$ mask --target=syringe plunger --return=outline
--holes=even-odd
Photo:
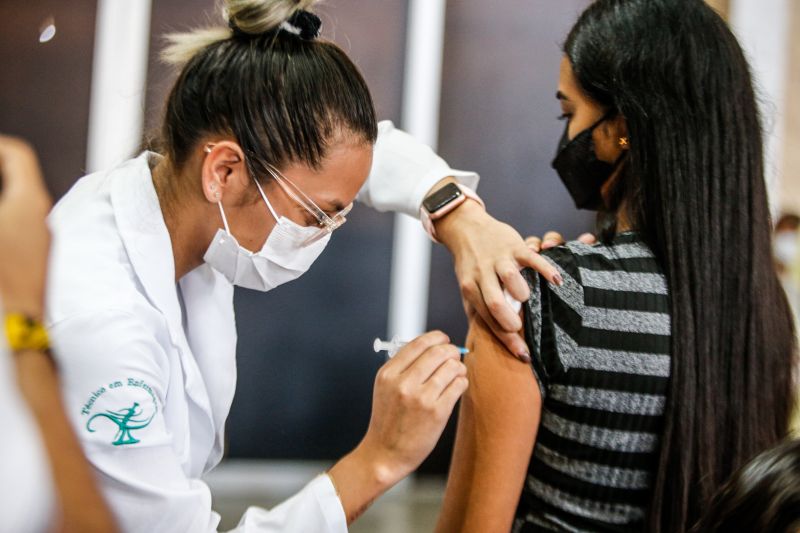
[[[401,341],[396,337],[389,341],[385,341],[378,338],[374,339],[373,348],[376,353],[382,351],[386,351],[389,357],[394,356],[399,349],[403,347],[408,342]]]

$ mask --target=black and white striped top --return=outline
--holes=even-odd
[[[655,474],[670,367],[670,320],[667,285],[662,270],[650,250],[634,232],[618,234],[610,244],[585,245],[574,241],[543,254],[558,267],[565,281],[562,287],[547,284],[531,271],[525,272],[533,293],[525,308],[525,331],[543,401],[541,420],[530,465],[513,528],[514,533],[547,530],[570,531],[641,531]]]

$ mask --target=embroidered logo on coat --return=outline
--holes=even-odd
[[[137,444],[141,441],[134,432],[141,431],[150,425],[158,411],[158,403],[153,389],[141,379],[129,378],[124,381],[120,380],[111,382],[96,389],[84,404],[81,410],[81,414],[88,417],[85,423],[86,430],[90,433],[98,432],[102,435],[111,434],[111,428],[117,428],[111,443],[114,447]]]
[[[134,402],[132,407],[118,411],[108,411],[93,415],[87,422],[86,427],[89,432],[95,432],[91,425],[94,420],[99,417],[105,418],[113,422],[118,428],[115,439],[112,443],[115,446],[139,443],[140,441],[132,436],[131,431],[145,428],[152,420],[156,412],[153,412],[147,419],[141,418],[143,411],[139,406],[138,402]]]

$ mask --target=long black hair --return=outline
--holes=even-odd
[[[700,522],[692,529],[692,533],[725,533],[733,531],[754,531],[776,533],[795,533],[800,530],[800,440],[789,440],[762,453],[737,472],[714,497]]]
[[[654,482],[647,528],[653,531],[686,531],[698,518],[704,506],[723,482],[752,456],[778,442],[785,435],[792,405],[792,367],[795,351],[793,324],[787,301],[774,271],[771,246],[771,227],[763,168],[762,131],[749,68],[739,44],[721,17],[701,0],[597,0],[585,11],[571,31],[564,48],[580,87],[591,99],[625,117],[629,134],[629,151],[611,197],[617,199],[612,208],[622,209],[660,260],[670,288],[672,331],[672,368],[657,474]]]

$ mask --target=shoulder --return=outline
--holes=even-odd
[[[582,243],[567,243],[567,244],[546,250],[541,255],[557,268],[563,279],[563,284],[559,286],[548,282],[531,269],[526,269],[523,274],[527,281],[531,290],[531,297],[527,303],[527,307],[538,312],[543,304],[550,306],[550,301],[555,299],[558,303],[562,303],[575,313],[580,314],[584,305],[583,282],[580,265],[581,261]]]
[[[101,171],[84,176],[77,180],[67,193],[57,202],[48,218],[52,231],[56,236],[64,232],[71,232],[74,226],[81,223],[89,223],[96,218],[106,216],[112,216],[110,197],[111,189],[108,171]]]
[[[150,422],[162,411],[166,400],[170,373],[169,358],[159,334],[142,318],[124,309],[108,309],[74,316],[55,324],[51,330],[55,357],[59,370],[65,407],[84,443],[93,442],[100,445],[112,444],[116,446],[135,443],[129,436],[117,434],[117,441],[113,439],[116,430],[150,427],[136,438],[136,442],[147,434],[149,444],[161,443],[166,437],[162,431],[154,431],[164,423],[160,420],[151,426]]]
[[[590,245],[575,241],[567,243],[563,248],[569,249],[572,260],[577,268],[583,271],[590,270],[647,271],[661,272],[661,268],[652,250],[634,233],[619,234],[609,243],[600,242]]]
[[[138,375],[154,382],[162,382],[169,371],[169,360],[166,348],[169,344],[168,331],[158,316],[135,312],[129,309],[108,308],[74,315],[51,325],[49,329],[55,357],[64,380],[71,383],[81,382],[94,376],[104,379],[114,376]]]
[[[523,307],[523,319],[525,339],[531,352],[531,364],[542,395],[546,395],[550,382],[565,371],[576,356],[586,308],[584,284],[581,267],[583,255],[587,250],[582,243],[569,243],[545,251],[541,254],[558,269],[563,279],[563,284],[559,286],[548,282],[530,269],[525,272],[531,292],[530,298]]]
[[[588,297],[599,291],[613,291],[630,293],[639,292],[666,295],[668,290],[662,266],[649,246],[635,233],[623,233],[614,237],[612,242],[589,245],[578,242],[567,243],[577,275],[587,294],[587,305],[591,305]]]
[[[111,200],[111,172],[101,172],[82,177],[55,207],[48,220],[52,235],[52,241],[48,279],[48,322],[61,321],[71,316],[108,308],[126,309],[142,298],[116,220]]]
[[[465,358],[470,384],[466,396],[480,414],[491,417],[499,413],[504,414],[495,423],[509,420],[512,412],[519,416],[522,410],[528,415],[527,409],[533,406],[534,395],[538,397],[538,388],[529,365],[514,357],[479,317],[471,321],[467,343],[470,352]]]
[[[125,309],[107,309],[73,316],[53,325],[51,329],[54,353],[59,370],[65,407],[83,441],[106,445],[110,443],[116,446],[135,443],[124,434],[113,442],[114,433],[124,428],[144,430],[164,408],[171,373],[170,359],[160,332],[149,323],[147,317],[138,316]],[[151,431],[163,423],[159,420],[145,435],[159,435],[157,440],[150,439],[150,444],[159,443],[166,437],[160,433]],[[118,439],[130,439],[123,442]]]
[[[612,283],[616,281],[607,273],[614,272],[620,279],[618,284],[625,284],[626,274],[662,274],[663,270],[650,248],[633,233],[616,236],[613,243],[586,244],[578,241],[567,242],[563,245],[543,251],[541,255],[559,269],[563,277],[566,273],[564,286],[568,288],[572,285],[573,289],[600,286],[604,283]],[[532,281],[538,281],[538,277],[534,276],[531,271],[525,274]],[[557,294],[566,290],[551,286],[550,288]]]

